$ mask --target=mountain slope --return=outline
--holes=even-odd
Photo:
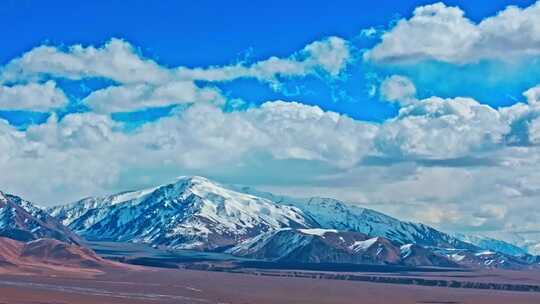
[[[267,231],[287,227],[305,228],[316,224],[295,207],[277,205],[268,200],[232,191],[201,177],[181,177],[174,183],[147,190],[130,192],[99,198],[87,198],[73,204],[49,209],[50,213],[76,232],[89,239],[141,242],[175,248],[211,250],[232,246],[243,240]]]
[[[472,245],[425,225],[405,222],[372,210],[351,205],[336,200],[319,198],[303,199],[286,198],[253,191],[247,188],[240,188],[235,191],[201,177],[183,177],[174,183],[146,190],[129,192],[98,198],[87,198],[70,205],[51,208],[49,212],[74,231],[89,239],[142,242],[176,248],[212,250],[235,245],[239,242],[264,232],[281,228],[322,228],[363,233],[372,237],[381,236],[401,245],[412,243],[424,246],[469,249],[479,249]]]
[[[15,240],[2,237],[0,237],[0,266],[16,266],[17,259],[20,253],[20,249],[19,242]]]
[[[40,239],[28,242],[22,242],[7,238],[0,237],[0,269],[8,267],[29,270],[39,268],[57,267],[58,269],[71,268],[75,269],[84,268],[123,267],[121,264],[114,262],[105,260],[96,255],[92,250],[78,245],[67,243],[52,239]]]
[[[527,250],[504,241],[481,235],[472,235],[458,234],[454,234],[454,236],[466,242],[468,242],[486,250],[490,250],[502,253],[507,255],[514,256],[523,256],[528,254]]]
[[[242,256],[272,260],[315,262],[364,263],[399,263],[404,265],[443,266],[467,265],[473,267],[511,267],[537,263],[535,257],[527,256],[512,258],[506,254],[486,255],[484,249],[422,224],[401,221],[376,211],[348,204],[337,200],[322,198],[299,199],[277,196],[248,188],[226,187],[202,177],[181,177],[176,182],[145,190],[126,192],[104,197],[87,198],[72,204],[50,208],[49,212],[67,226],[88,240],[139,242],[168,248],[219,251],[225,251]],[[363,247],[371,242],[378,245],[374,249],[355,251],[353,244]],[[378,251],[381,247],[384,254]]]
[[[277,262],[312,263],[333,263],[395,265],[451,267],[459,267],[459,265],[446,257],[432,252],[420,246],[410,244],[399,247],[383,237],[370,237],[364,234],[356,232],[346,232],[328,229],[290,229],[286,228],[265,233],[245,241],[230,249],[226,252],[234,255]]]
[[[364,234],[352,232],[339,232],[335,230],[317,229],[292,229],[287,228],[262,234],[252,239],[243,242],[226,252],[239,256],[285,262],[310,263],[347,263],[370,264],[398,264],[400,251],[387,240],[383,238],[370,238]]]
[[[480,237],[494,239],[503,241],[512,245],[520,248],[524,250],[528,253],[532,255],[540,255],[540,231],[531,230],[533,231],[507,232],[509,231],[497,231],[483,232]]]
[[[415,244],[408,244],[400,246],[400,254],[402,263],[409,266],[426,266],[449,267],[459,267],[459,264],[448,257],[434,252],[433,251]]]
[[[35,240],[41,238],[51,238],[70,243],[79,244],[81,240],[66,227],[45,211],[24,200],[19,197],[0,192],[0,236],[22,241],[26,241]]]
[[[349,204],[338,200],[327,198],[320,198],[316,197],[307,199],[278,196],[265,192],[260,192],[248,187],[237,187],[238,190],[249,194],[261,196],[283,205],[295,206],[317,222],[318,226],[330,229],[359,232],[372,236],[381,236],[402,245],[412,243],[423,246],[436,247],[469,249],[474,250],[478,249],[477,247],[426,225],[422,224],[403,221],[373,210]]]

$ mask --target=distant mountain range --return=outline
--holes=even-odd
[[[348,204],[334,199],[320,198],[298,199],[275,195],[244,187],[225,186],[202,177],[182,177],[172,183],[145,190],[126,192],[104,197],[90,197],[68,205],[42,209],[16,196],[0,193],[0,236],[26,243],[46,238],[77,246],[82,243],[81,238],[89,240],[144,243],[161,248],[222,252],[242,257],[278,262],[381,264],[415,266],[507,268],[518,269],[537,266],[540,259],[527,253],[524,249],[492,238],[461,235],[450,235],[423,224],[402,221],[376,211]]]
[[[78,244],[81,242],[80,238],[66,227],[59,221],[44,210],[37,207],[31,203],[18,197],[0,192],[0,237],[5,237],[24,242],[35,240],[42,238],[47,238],[56,239],[67,243]]]
[[[477,247],[426,225],[404,222],[375,211],[350,205],[331,199],[315,198],[304,200],[275,200],[233,190],[202,177],[182,177],[174,183],[146,190],[122,193],[110,196],[95,198],[91,197],[69,205],[54,207],[47,211],[75,232],[88,239],[101,240],[145,242],[154,245],[182,249],[215,250],[224,247],[231,247],[247,239],[268,231],[284,228],[319,228],[358,232],[371,236],[382,236],[400,245],[412,243],[424,246],[467,249],[477,249]]]
[[[527,231],[511,232],[497,231],[495,232],[484,232],[480,234],[466,235],[465,238],[469,238],[469,241],[474,242],[476,238],[476,240],[486,240],[488,241],[483,243],[493,242],[493,240],[501,242],[502,239],[504,243],[519,248],[530,254],[536,255],[540,255],[540,231]],[[458,234],[457,237],[461,237]],[[512,249],[509,250],[513,251]]]
[[[297,199],[261,192],[245,187],[225,186],[202,177],[182,177],[173,183],[138,191],[126,192],[104,197],[90,197],[68,205],[54,207],[46,210],[53,216],[76,233],[89,240],[99,240],[146,243],[156,247],[227,252],[235,255],[267,260],[306,262],[397,264],[423,266],[450,266],[519,268],[536,265],[536,259],[503,242],[481,242],[445,233],[423,224],[402,221],[376,211],[348,204],[337,200],[324,198]]]
[[[317,228],[311,229],[295,229],[285,228],[268,232],[247,240],[228,250],[231,254],[244,257],[269,260],[278,262],[313,263],[336,263],[369,264],[420,266],[458,267],[459,264],[444,256],[434,253],[419,246],[411,244],[399,246],[384,237],[373,237],[357,232],[349,232]]]
[[[39,272],[71,269],[75,270],[85,268],[124,267],[116,263],[105,260],[96,255],[93,251],[83,246],[81,238],[44,210],[18,197],[0,192],[0,270],[13,269],[24,272]]]

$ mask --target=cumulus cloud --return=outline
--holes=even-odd
[[[470,98],[463,98],[445,99],[434,97],[417,101],[401,109],[397,118],[391,120],[383,124],[380,131],[375,140],[378,150],[388,155],[395,157],[430,158],[455,158],[490,149],[500,144],[504,136],[509,130],[508,125],[502,120],[499,112],[487,105],[483,105]]]
[[[272,88],[279,88],[279,77],[302,77],[315,74],[337,77],[346,66],[350,59],[350,45],[344,40],[337,37],[330,37],[310,44],[298,52],[286,58],[271,57],[248,65],[242,62],[226,66],[204,68],[166,67],[142,56],[138,50],[129,43],[120,39],[112,39],[101,47],[76,45],[65,48],[49,46],[39,46],[11,61],[0,70],[0,83],[17,83],[31,81],[39,81],[52,77],[78,80],[90,78],[103,78],[115,81],[116,85],[93,92],[84,101],[90,108],[101,113],[125,112],[184,103],[206,102],[222,103],[224,99],[218,90],[210,86],[195,85],[194,81],[201,80],[212,82],[229,81],[240,78],[253,78],[272,84]],[[16,102],[3,101],[8,99],[13,100],[13,94],[21,94],[30,90],[37,93],[36,85],[30,85],[24,90],[18,86],[4,88],[5,99],[0,94],[0,104],[4,103],[9,106]],[[67,100],[62,93],[54,88],[54,83],[48,81],[42,90],[47,89],[49,94],[56,93],[47,100],[43,101],[41,109],[47,108],[47,101],[60,105]]]
[[[69,114],[59,121],[56,115],[51,115],[47,121],[43,124],[29,126],[25,133],[26,140],[30,143],[36,143],[44,145],[49,149],[64,150],[68,150],[72,148],[79,149],[93,149],[98,145],[102,145],[118,141],[120,134],[114,134],[114,128],[118,125],[107,116],[90,113],[80,113],[76,114]]]
[[[163,119],[158,123],[145,125],[137,134],[144,145],[160,153],[166,151],[188,166],[205,166],[219,159],[227,160],[236,159],[247,154],[268,154],[277,159],[294,159],[323,161],[338,166],[349,166],[359,161],[371,149],[370,140],[374,135],[377,128],[371,124],[355,121],[350,118],[331,112],[324,112],[320,108],[292,102],[275,101],[265,103],[260,107],[241,112],[226,113],[215,107],[202,105],[195,106],[177,116]],[[193,149],[197,153],[182,153],[174,155],[176,150],[189,151]]]
[[[398,75],[392,75],[384,80],[381,84],[379,89],[382,98],[389,101],[396,101],[405,104],[411,101],[415,98],[416,92],[416,88],[410,79],[406,77]]]
[[[0,182],[5,190],[23,194],[30,199],[51,204],[74,200],[83,196],[117,191],[143,184],[147,186],[161,182],[181,172],[203,172],[211,175],[217,171],[255,174],[251,165],[255,162],[269,179],[280,179],[287,169],[272,171],[270,167],[284,160],[289,167],[291,160],[309,162],[308,170],[300,173],[301,181],[289,186],[274,186],[274,190],[292,194],[329,195],[358,201],[402,218],[422,221],[448,230],[465,229],[477,230],[510,229],[521,220],[513,208],[505,208],[509,200],[518,208],[537,209],[534,203],[540,196],[536,181],[540,179],[540,162],[536,136],[538,127],[536,103],[520,103],[513,106],[495,109],[468,98],[445,99],[432,97],[404,104],[397,117],[378,124],[368,123],[312,106],[293,102],[275,101],[242,111],[227,112],[212,103],[195,103],[183,110],[128,132],[108,115],[96,113],[73,113],[60,118],[53,114],[45,123],[31,126],[25,130],[17,130],[5,122],[0,122],[0,167],[11,174],[0,176]],[[490,163],[475,164],[475,159],[461,167],[452,162],[428,163],[422,161],[466,158],[471,157],[491,159]],[[512,133],[524,135],[529,140],[519,143],[508,141]],[[373,156],[381,157],[382,162],[367,164],[361,162]],[[332,168],[331,175],[316,164]],[[524,129],[515,127],[518,121],[523,121]],[[528,227],[536,228],[534,221],[527,221]]]
[[[522,93],[527,98],[527,103],[522,103],[520,102],[508,107],[504,107],[500,109],[501,115],[510,127],[510,130],[506,136],[506,140],[507,144],[521,146],[538,145],[540,137],[540,104],[538,101],[539,87],[536,86]]]
[[[192,81],[176,81],[157,86],[146,84],[140,84],[120,86],[112,86],[99,90],[93,92],[83,100],[83,103],[90,107],[93,111],[100,113],[128,112],[153,107],[160,107],[178,104],[186,104],[199,102],[204,103],[223,104],[224,98],[217,89],[208,87],[203,88],[197,87]]]
[[[347,41],[338,37],[330,37],[320,41],[316,41],[308,45],[298,52],[287,58],[272,57],[249,65],[242,63],[226,66],[203,68],[189,68],[185,67],[167,68],[160,65],[154,61],[143,57],[131,44],[123,40],[114,38],[101,47],[74,45],[65,49],[49,46],[36,47],[19,58],[13,60],[0,70],[1,74],[0,80],[4,82],[13,82],[50,76],[77,79],[96,77],[102,77],[126,84],[146,83],[156,85],[181,80],[225,81],[248,77],[266,81],[275,81],[276,77],[280,76],[284,77],[303,76],[321,71],[336,77],[345,67],[350,59],[350,47]]]
[[[340,77],[351,61],[352,49],[346,41],[337,37],[330,37],[310,44],[288,57],[273,57],[253,63],[242,62],[228,66],[195,68],[163,66],[141,55],[137,49],[123,40],[114,39],[102,46],[38,47],[11,61],[0,70],[0,109],[25,109],[47,111],[65,106],[68,99],[50,78],[84,79],[97,77],[112,80],[114,85],[93,91],[80,102],[91,110],[85,113],[51,114],[46,122],[20,130],[0,119],[0,168],[9,174],[0,175],[0,184],[8,191],[22,194],[30,199],[51,204],[78,199],[82,196],[100,194],[166,182],[171,177],[182,173],[215,174],[236,172],[245,183],[262,176],[293,194],[328,195],[360,201],[403,218],[420,220],[448,229],[492,229],[503,226],[510,229],[521,220],[514,208],[507,208],[507,200],[517,207],[540,213],[534,202],[540,198],[540,150],[540,88],[534,87],[523,93],[527,101],[506,107],[494,108],[470,98],[416,98],[416,86],[405,76],[393,75],[383,80],[379,88],[380,98],[398,103],[401,108],[397,116],[379,123],[371,123],[296,102],[272,101],[241,111],[225,111],[221,106],[226,99],[211,83],[251,77],[277,87],[284,78],[305,76]],[[532,20],[536,5],[525,9],[509,8],[497,15],[478,24],[468,20],[460,9],[436,4],[418,8],[411,19],[401,21],[382,37],[382,42],[366,54],[367,59],[380,62],[428,59],[457,63],[466,63],[485,58],[502,59],[502,45],[509,43],[512,56],[536,54],[534,44],[522,51],[523,42],[518,36],[498,37],[499,33],[514,33],[505,18],[516,19],[515,27],[531,30],[521,35],[533,35],[535,28],[521,17]],[[128,130],[122,123],[112,119],[109,113],[134,111],[177,104],[187,104],[170,115]],[[282,181],[295,173],[299,178],[287,190]],[[527,221],[527,227],[539,229],[536,218]],[[374,37],[373,30],[363,34]]]
[[[44,111],[65,106],[68,102],[67,98],[61,90],[57,88],[55,82],[51,81],[48,81],[42,84],[33,83],[9,86],[0,86],[0,110],[21,110]]]
[[[59,120],[54,114],[43,124],[31,126],[26,131],[17,131],[5,123],[1,125],[0,147],[6,147],[0,168],[13,168],[18,165],[27,168],[39,168],[40,175],[28,170],[4,176],[0,181],[9,188],[26,194],[30,184],[51,185],[40,189],[41,199],[51,202],[52,197],[57,196],[63,200],[75,199],[74,194],[99,192],[116,187],[121,183],[120,176],[131,175],[135,167],[144,172],[160,172],[172,167],[177,174],[183,170],[210,170],[216,167],[234,168],[249,159],[270,160],[298,160],[322,162],[336,168],[351,167],[371,150],[370,141],[378,127],[332,112],[326,112],[317,107],[291,102],[276,101],[266,103],[259,107],[240,112],[225,112],[212,104],[196,104],[172,116],[147,124],[130,133],[123,132],[121,126],[107,115],[91,113],[72,113]],[[64,189],[59,193],[58,188],[71,187],[68,191]]]
[[[10,82],[50,76],[77,79],[96,77],[107,78],[122,83],[162,83],[171,79],[171,73],[153,61],[140,56],[132,45],[121,39],[112,39],[101,47],[76,45],[71,46],[65,49],[49,46],[40,46],[33,49],[8,63],[1,71],[0,79],[6,82]]]
[[[217,81],[228,81],[240,78],[246,78],[250,77],[269,82],[277,83],[277,77],[293,77],[304,76],[321,71],[335,77],[345,68],[351,56],[350,46],[345,40],[338,37],[330,37],[323,40],[314,42],[308,45],[301,51],[288,58],[271,57],[248,66],[242,63],[230,66],[226,66],[205,68],[189,68],[181,67],[177,69],[177,75],[183,79],[194,80]]]
[[[458,7],[451,7],[440,2],[434,4],[417,7],[410,19],[401,19],[396,25],[383,35],[381,42],[372,49],[365,53],[365,59],[377,62],[414,62],[420,60],[436,60],[445,62],[462,64],[474,62],[484,59],[508,60],[528,56],[537,56],[540,52],[540,2],[523,9],[514,6],[510,6],[493,16],[486,18],[479,23],[475,23],[465,16],[465,12]]]
[[[528,90],[524,92],[524,96],[527,98],[527,102],[532,105],[535,104],[540,103],[540,85],[529,89]]]

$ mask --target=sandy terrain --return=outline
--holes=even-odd
[[[457,303],[492,304],[500,304],[540,303],[540,293],[447,288],[406,285],[298,278],[272,277],[216,272],[149,268],[148,270],[114,270],[92,277],[78,278],[61,276],[27,275],[0,275],[0,303],[18,304],[19,303],[30,304],[115,303],[254,303],[260,304],[279,303],[356,303],[371,304],[390,303],[394,304],[425,303],[453,304]]]
[[[363,270],[352,272],[282,270],[246,267],[237,260],[223,261],[221,256],[185,253],[181,256],[147,248],[142,251],[134,246],[126,247],[120,250],[122,256],[147,258],[139,261],[157,263],[172,267],[209,267],[212,271],[143,267],[102,260],[90,252],[80,251],[76,248],[51,246],[37,247],[39,256],[47,259],[35,259],[35,250],[30,251],[32,255],[23,255],[23,249],[5,245],[2,252],[5,263],[0,266],[0,304],[52,304],[161,303],[166,304],[197,303],[215,303],[262,304],[285,303],[334,304],[347,303],[380,304],[384,303],[399,304],[455,304],[459,303],[490,304],[510,304],[540,303],[540,271],[476,271],[428,269],[405,269],[367,267]],[[105,248],[112,253],[119,252],[115,246]],[[434,283],[438,285],[458,287],[431,287]],[[529,291],[506,291],[515,288]],[[508,290],[490,290],[484,288],[495,288]],[[98,262],[88,264],[88,260]],[[66,252],[69,259],[65,260]],[[267,265],[257,263],[252,265]]]

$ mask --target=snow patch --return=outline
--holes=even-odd
[[[324,237],[325,234],[328,233],[338,233],[338,231],[334,229],[326,229],[315,228],[311,229],[298,229],[298,231],[304,234],[317,236]]]
[[[400,254],[402,258],[406,258],[410,256],[412,253],[412,248],[413,244],[405,244],[400,247]]]
[[[355,241],[349,248],[356,252],[360,251],[364,251],[368,249],[376,243],[379,239],[379,237],[375,237],[364,241]]]

